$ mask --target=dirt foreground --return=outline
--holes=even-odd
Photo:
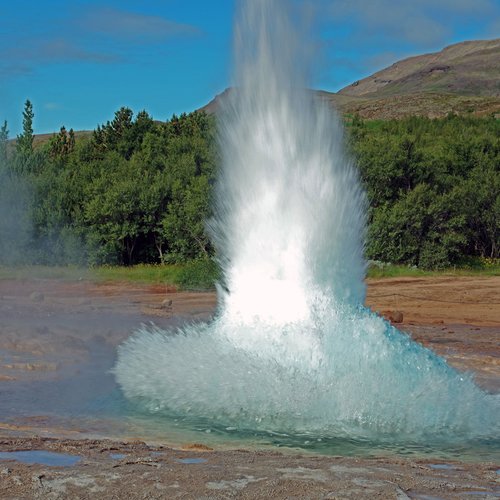
[[[218,499],[240,498],[245,499],[398,499],[462,499],[471,498],[492,499],[500,496],[500,477],[497,465],[414,461],[409,459],[365,459],[312,456],[241,450],[227,451],[208,450],[202,445],[189,445],[184,450],[150,446],[140,442],[126,443],[102,440],[71,441],[40,439],[0,440],[2,450],[36,449],[49,450],[81,457],[76,465],[65,467],[51,467],[44,465],[28,465],[5,461],[0,465],[0,498],[95,499],[126,499],[130,498],[159,499],[181,498]]]
[[[163,286],[97,284],[88,282],[20,281],[0,280],[0,498],[94,499],[133,498],[247,498],[428,499],[500,498],[500,460],[486,463],[390,456],[371,458],[323,456],[288,451],[225,449],[204,442],[177,444],[157,440],[148,443],[130,438],[86,439],[82,429],[65,426],[59,430],[50,415],[56,400],[43,393],[43,386],[51,387],[56,396],[69,399],[74,387],[66,385],[68,380],[85,381],[86,387],[79,389],[78,400],[111,383],[111,379],[92,379],[92,372],[106,371],[118,344],[131,334],[131,325],[152,320],[161,326],[175,325],[186,320],[207,319],[213,312],[217,302],[214,293],[178,293]],[[500,393],[500,278],[443,278],[373,280],[368,283],[367,306],[399,322],[395,325],[447,358],[457,368],[474,372],[477,382],[490,392]],[[64,453],[77,462],[50,466],[47,457],[11,455],[7,452],[31,451]],[[64,439],[73,432],[76,439]]]

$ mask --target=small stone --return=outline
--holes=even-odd
[[[32,476],[32,481],[38,485],[43,487],[43,484],[42,479],[45,478],[45,474],[37,474]]]
[[[166,309],[170,309],[172,305],[172,299],[164,299],[162,303],[162,308]]]
[[[389,314],[389,320],[393,323],[402,323],[403,321],[403,313],[400,311],[394,311]]]

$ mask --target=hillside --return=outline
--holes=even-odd
[[[467,41],[448,46],[439,52],[412,57],[399,61],[384,69],[364,79],[357,81],[339,91],[340,95],[360,97],[374,97],[378,98],[419,93],[449,93],[466,96],[500,97],[500,39],[485,41]]]
[[[35,134],[33,144],[35,147],[39,147],[45,144],[57,134],[57,132],[49,133]],[[82,130],[80,131],[74,131],[76,141],[90,137],[93,131],[88,130]],[[17,138],[13,138],[8,141],[8,148],[13,151],[15,149],[17,142]]]
[[[490,115],[500,116],[500,39],[486,41],[468,41],[448,46],[439,52],[411,57],[397,62],[386,68],[364,79],[357,81],[335,93],[318,90],[314,91],[317,98],[329,103],[346,115],[357,114],[366,119],[398,119],[414,115],[435,118],[445,116],[450,113],[481,116]],[[230,90],[226,90],[201,109],[209,113],[214,113],[218,109],[220,101]]]

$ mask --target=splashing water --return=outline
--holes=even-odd
[[[244,429],[399,442],[423,442],[441,438],[448,442],[478,438],[499,438],[500,397],[487,394],[475,386],[470,376],[457,373],[440,358],[363,307],[365,293],[363,247],[365,202],[355,169],[342,150],[342,128],[327,106],[316,101],[306,89],[307,53],[282,2],[266,0],[249,0],[244,4],[236,30],[237,89],[227,98],[220,121],[223,162],[216,193],[216,216],[210,224],[224,274],[224,287],[219,287],[219,310],[213,321],[168,331],[152,328],[139,330],[119,349],[115,375],[126,396],[150,411]]]

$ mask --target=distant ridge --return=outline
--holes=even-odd
[[[500,97],[500,39],[484,41],[467,41],[448,46],[439,52],[406,58],[370,76],[341,89],[338,93],[342,95],[356,96],[381,97],[426,92],[442,92],[473,96]]]
[[[451,45],[438,52],[410,57],[397,62],[386,68],[347,86],[336,93],[318,90],[314,91],[317,98],[329,103],[344,114],[358,114],[365,119],[387,119],[411,116],[444,117],[450,113],[483,116],[490,115],[500,117],[500,39],[480,41],[466,41]],[[199,110],[214,114],[231,89],[227,89]]]

